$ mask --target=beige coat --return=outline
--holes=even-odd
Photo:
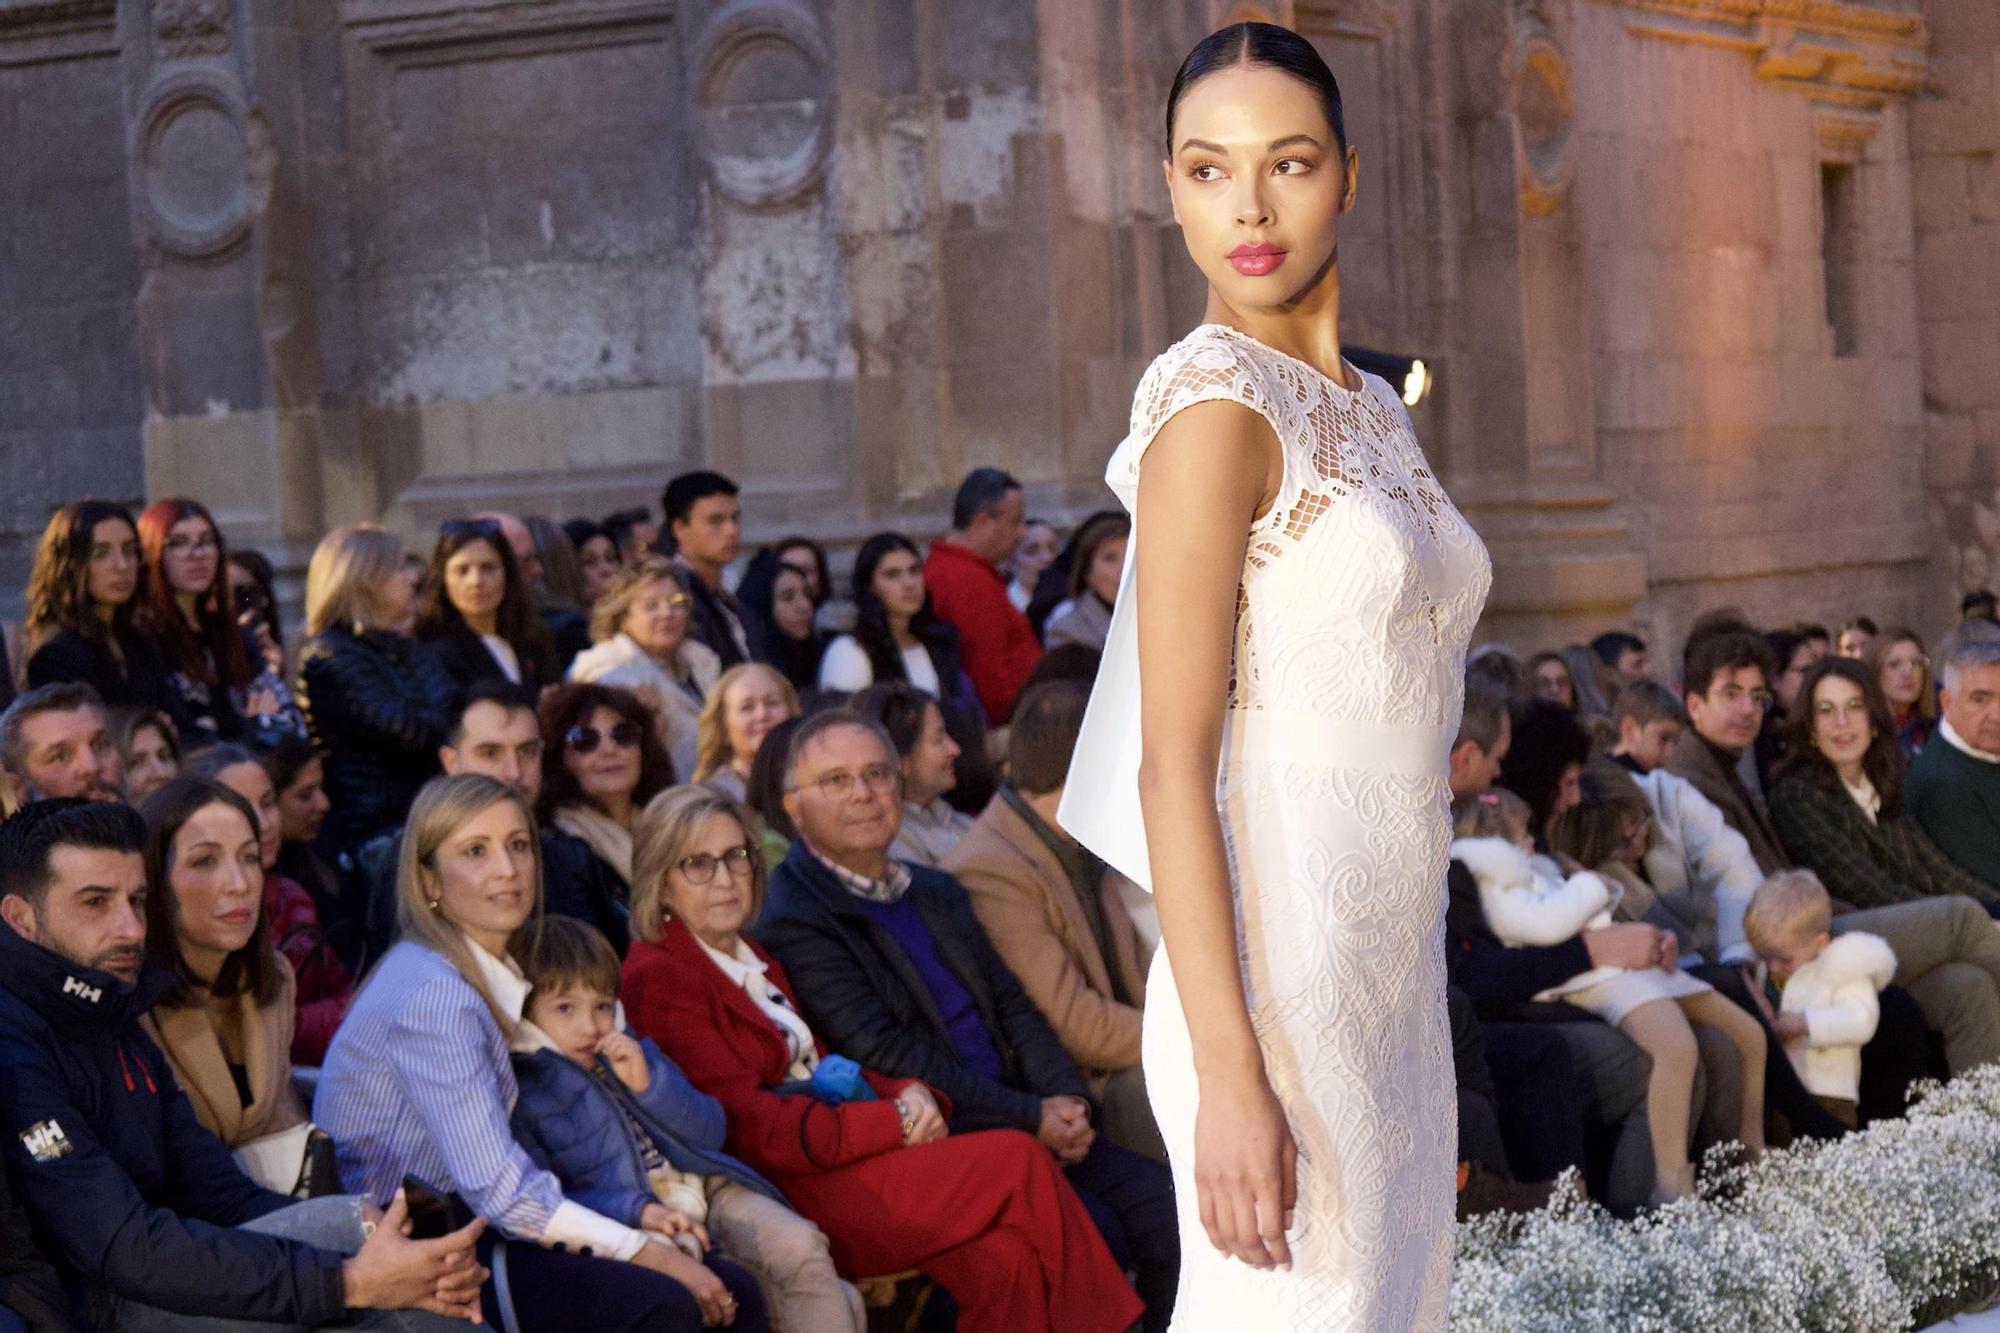
[[[168,1059],[177,1083],[186,1093],[200,1122],[232,1149],[303,1123],[307,1117],[292,1084],[289,1055],[295,1023],[295,983],[290,967],[281,956],[276,961],[282,977],[280,992],[268,1005],[257,1005],[247,994],[216,1001],[212,1005],[175,1009],[157,1005],[141,1022]],[[243,1106],[211,1012],[233,1011],[242,1027],[246,1076],[254,1099],[248,1107]]]
[[[1097,1092],[1110,1074],[1139,1065],[1146,954],[1113,882],[1117,873],[1108,871],[1102,898],[1115,958],[1104,958],[1063,866],[1028,823],[1000,795],[995,797],[945,858],[942,867],[960,880],[989,938]],[[1109,969],[1116,966],[1135,1005],[1120,1004],[1112,995]]]

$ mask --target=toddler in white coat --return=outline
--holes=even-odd
[[[1892,981],[1898,963],[1890,946],[1878,936],[1857,931],[1831,936],[1831,898],[1822,883],[1810,870],[1794,869],[1771,876],[1754,894],[1744,919],[1745,933],[1770,981],[1783,989],[1771,1025],[1807,1089],[1828,1112],[1850,1127],[1856,1127],[1862,1047],[1874,1037],[1879,1019],[1879,992]]]

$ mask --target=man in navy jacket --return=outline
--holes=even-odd
[[[878,724],[855,713],[833,710],[802,723],[787,753],[785,807],[801,834],[774,873],[756,937],[785,966],[811,1028],[838,1051],[885,1075],[920,1079],[950,1096],[953,1132],[1004,1127],[1035,1133],[1059,1160],[1121,1266],[1137,1272],[1147,1331],[1167,1327],[1180,1267],[1172,1178],[1163,1165],[1097,1138],[1087,1085],[1048,1024],[988,941],[959,882],[942,871],[899,864],[887,856],[900,824],[900,771],[894,744]]]
[[[399,1200],[363,1245],[355,1225],[352,1255],[280,1237],[293,1200],[262,1188],[243,1174],[225,1145],[198,1123],[168,1064],[138,1023],[169,981],[144,959],[144,823],[125,805],[65,799],[31,803],[0,828],[0,1121],[9,1178],[73,1291],[101,1309],[114,1302],[118,1322],[127,1329],[208,1327],[208,1320],[254,1320],[298,1327],[420,1328],[439,1315],[475,1316],[482,1273],[471,1252],[477,1226],[437,1241],[412,1241],[399,1234],[404,1210]],[[317,1201],[297,1209],[299,1227],[329,1230],[326,1205],[354,1207],[350,1201]]]

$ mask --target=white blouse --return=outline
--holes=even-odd
[[[856,692],[875,683],[872,664],[866,652],[852,635],[843,635],[831,641],[822,657],[819,673],[819,684],[822,689]],[[942,697],[941,685],[936,668],[927,649],[921,643],[902,649],[901,656],[909,684],[936,697]]]
[[[725,954],[696,937],[697,943],[730,980],[745,992],[765,1015],[775,1023],[786,1037],[793,1058],[787,1076],[793,1079],[810,1079],[818,1061],[815,1038],[802,1016],[791,1005],[781,990],[768,980],[766,964],[739,938],[733,954]]]

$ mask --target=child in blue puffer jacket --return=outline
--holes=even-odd
[[[860,1295],[835,1272],[824,1233],[789,1207],[779,1189],[722,1149],[727,1127],[721,1104],[697,1090],[651,1040],[637,1041],[624,1030],[617,1004],[620,962],[602,933],[577,919],[551,915],[519,960],[532,988],[512,1048],[519,1095],[510,1121],[515,1135],[527,1154],[561,1181],[566,1197],[628,1225],[666,1235],[697,1260],[714,1244],[760,1280],[775,1328],[791,1333],[862,1333],[866,1323]]]

